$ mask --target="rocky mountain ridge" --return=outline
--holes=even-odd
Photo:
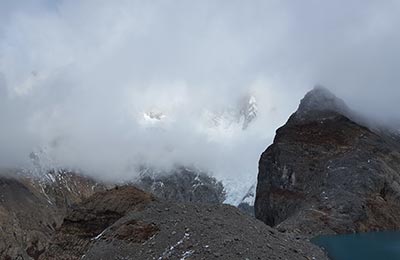
[[[225,201],[226,195],[223,184],[210,176],[205,172],[191,168],[183,167],[177,167],[169,172],[164,172],[156,171],[147,167],[141,170],[138,178],[131,183],[132,184],[144,190],[153,194],[157,197],[168,201],[179,202],[193,202],[217,204],[221,204]]]
[[[311,236],[329,233],[347,233],[379,230],[400,229],[400,140],[384,129],[376,130],[365,126],[342,101],[324,88],[316,88],[305,96],[296,112],[292,115],[284,126],[278,129],[273,143],[262,155],[259,162],[259,171],[255,205],[256,217],[271,226]]]

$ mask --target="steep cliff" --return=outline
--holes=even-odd
[[[267,224],[282,229],[312,235],[323,233],[342,233],[392,229],[400,229],[400,142],[398,136],[387,130],[379,127],[369,128],[343,102],[324,88],[316,88],[305,96],[296,112],[292,115],[284,126],[277,130],[273,144],[262,155],[259,162],[259,170],[255,206],[256,217]]]

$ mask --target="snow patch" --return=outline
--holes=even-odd
[[[180,240],[175,244],[174,245],[167,248],[165,250],[162,255],[157,259],[159,260],[168,259],[174,251],[175,250],[177,246],[181,245],[184,241],[189,239],[190,235],[189,233],[185,233],[182,239]]]

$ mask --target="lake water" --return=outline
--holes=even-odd
[[[312,242],[317,245],[324,248],[328,253],[329,257],[333,260],[400,260],[400,232],[369,232],[371,233],[366,233],[343,235],[338,235],[320,236],[312,239]]]

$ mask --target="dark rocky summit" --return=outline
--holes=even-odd
[[[326,259],[324,253],[311,243],[293,235],[281,233],[267,226],[261,222],[244,214],[234,207],[225,205],[189,203],[177,203],[162,201],[131,186],[124,186],[97,193],[71,209],[57,233],[49,249],[41,255],[40,259],[160,259],[311,259]]]
[[[324,233],[344,233],[394,229],[400,229],[400,141],[399,136],[379,127],[371,128],[366,127],[343,102],[324,88],[316,88],[307,94],[296,111],[284,126],[277,130],[274,142],[262,155],[259,162],[259,171],[255,205],[256,217],[269,225],[280,229],[312,236]]]

